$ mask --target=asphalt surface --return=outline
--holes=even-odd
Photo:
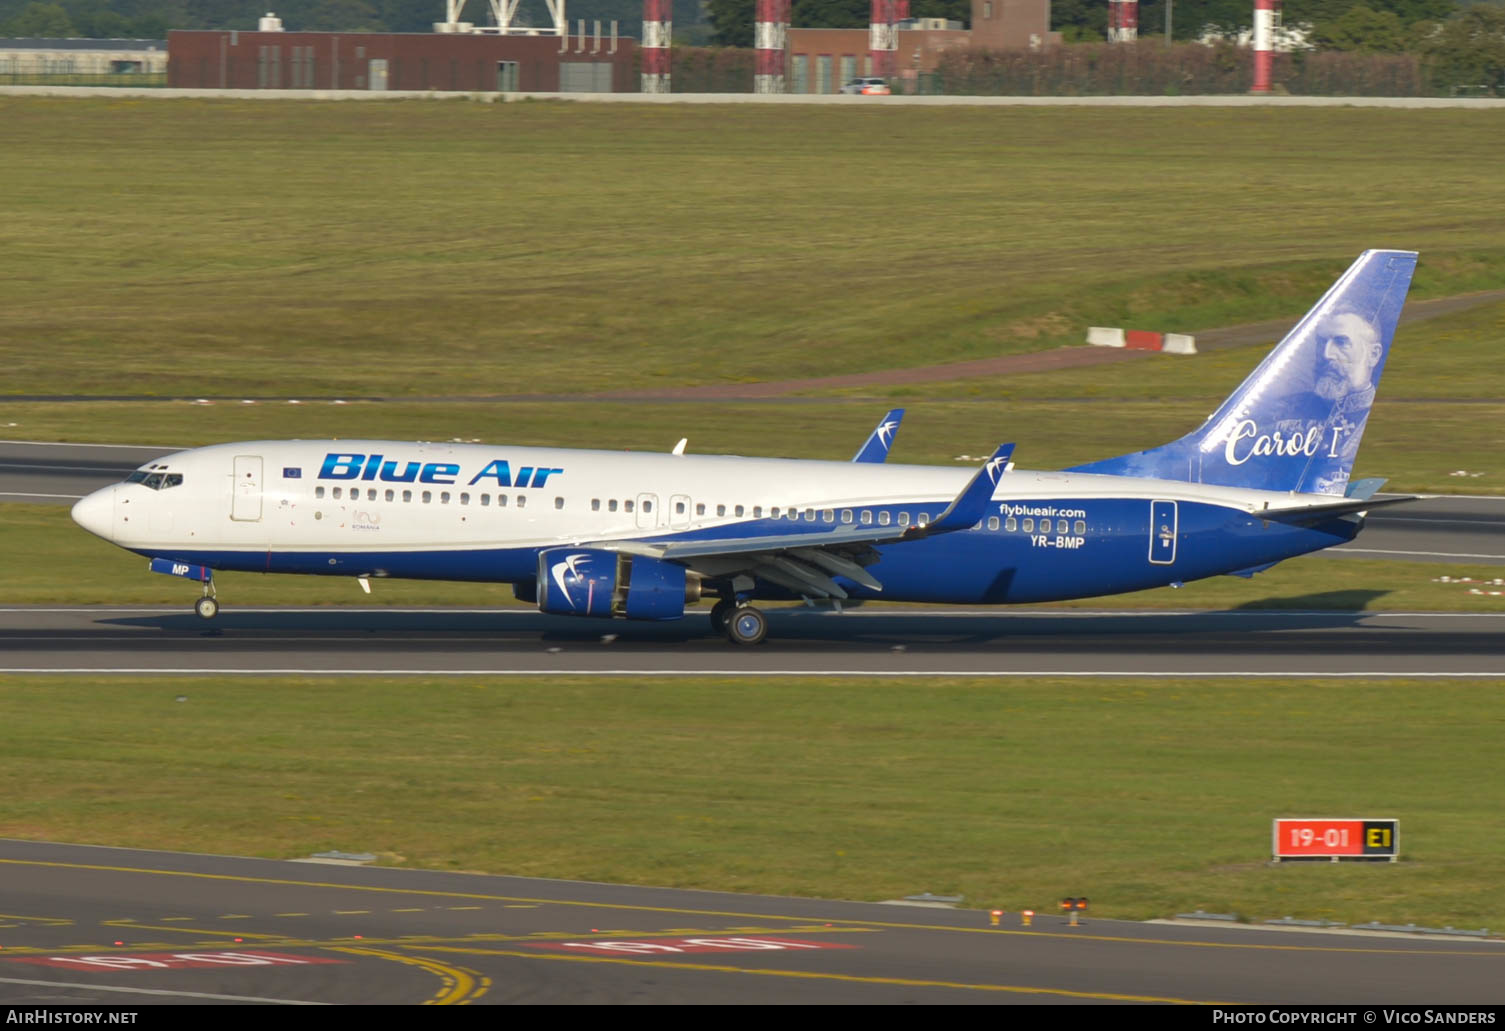
[[[820,675],[897,677],[931,675],[1036,676],[1132,675],[1505,677],[1505,614],[1238,610],[1221,612],[864,610],[837,613],[796,608],[770,610],[770,639],[756,648],[737,648],[711,632],[708,620],[699,615],[668,623],[600,623],[527,611],[326,609],[224,609],[211,624],[182,608],[0,608],[0,671],[258,675],[629,675],[678,676]]]
[[[1480,939],[1294,932],[1233,925],[1140,924],[1084,918],[1073,928],[1051,900],[1023,900],[994,927],[986,911],[767,897],[573,882],[209,856],[0,840],[0,1003],[9,1006],[368,1003],[405,1004],[766,1004],[1195,1003],[1485,1005],[1498,1002],[1505,977],[1505,941]],[[1018,910],[1028,906],[1038,912],[1027,929]]]

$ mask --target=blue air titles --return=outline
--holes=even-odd
[[[382,454],[329,453],[323,462],[318,478],[322,480],[349,480],[436,484],[455,484],[461,472],[461,466],[455,463],[388,460]],[[543,487],[550,475],[563,472],[562,468],[520,467],[514,477],[506,460],[492,460],[466,484],[472,486],[483,480],[498,487]]]

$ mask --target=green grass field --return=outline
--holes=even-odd
[[[1088,895],[1098,916],[1145,918],[1202,908],[1259,919],[1285,916],[1497,928],[1505,921],[1505,834],[1491,787],[1505,776],[1498,740],[1505,714],[1499,684],[1402,680],[1378,683],[1249,679],[1184,682],[938,679],[738,680],[570,678],[284,680],[14,677],[0,688],[0,836],[284,857],[331,850],[376,852],[383,863],[864,900],[927,892],[964,895],[966,906],[1047,909],[1062,895]],[[1271,818],[1316,814],[1398,818],[1402,861],[1395,864],[1268,866]]]
[[[1302,311],[1365,246],[1419,248],[1418,297],[1498,287],[1505,267],[1505,112],[1332,109],[852,109],[402,101],[376,104],[0,98],[7,217],[0,231],[0,356],[4,393],[377,395],[574,394],[583,389],[784,378],[972,358],[1078,341],[1088,323],[1189,331]]]

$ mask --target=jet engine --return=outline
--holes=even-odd
[[[636,620],[666,620],[682,618],[686,604],[699,601],[701,590],[699,578],[689,575],[684,567],[656,559],[591,548],[560,548],[541,551],[538,557],[537,603],[540,610],[551,614],[624,618]]]

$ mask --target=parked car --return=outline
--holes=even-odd
[[[846,94],[875,95],[891,95],[891,90],[885,79],[880,77],[859,77],[852,80],[841,87],[841,93]]]

